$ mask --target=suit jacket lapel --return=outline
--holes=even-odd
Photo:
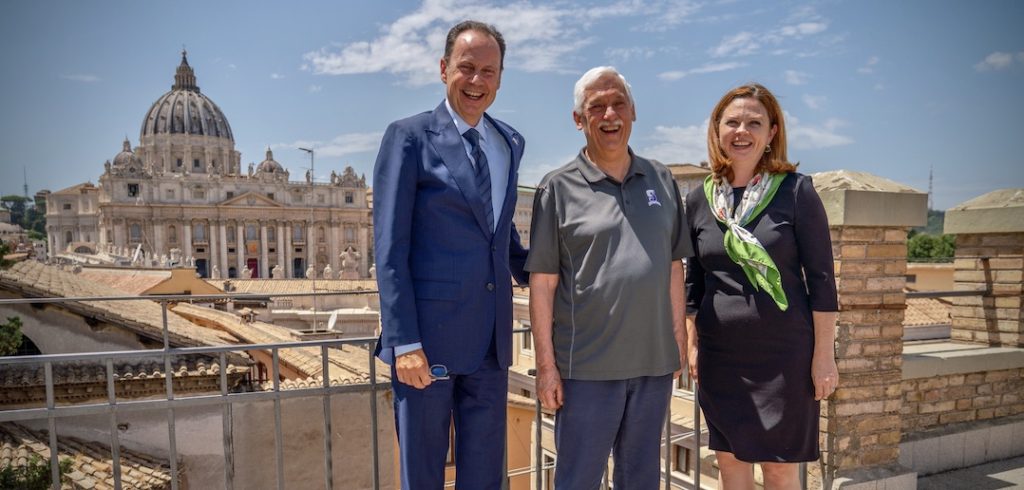
[[[428,138],[434,148],[441,157],[443,163],[448,169],[466,200],[478,224],[487,237],[491,237],[493,233],[490,229],[483,211],[484,204],[476,185],[474,169],[465,150],[462,139],[443,101],[433,112],[434,120],[428,131]]]

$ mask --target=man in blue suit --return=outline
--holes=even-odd
[[[486,114],[500,85],[505,47],[504,38],[493,26],[468,20],[449,30],[439,75],[447,87],[447,97],[436,109],[392,123],[385,132],[374,170],[374,240],[382,325],[378,356],[392,366],[396,426],[400,447],[402,489],[439,489],[443,486],[451,420],[455,425],[456,487],[466,489],[493,489],[502,487],[505,449],[507,369],[511,361],[511,275],[522,285],[529,281],[523,269],[526,256],[512,222],[516,196],[518,168],[525,140],[512,128]]]

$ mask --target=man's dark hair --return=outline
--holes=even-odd
[[[501,33],[492,25],[477,21],[467,20],[456,25],[450,29],[447,35],[444,54],[444,61],[449,62],[455,41],[463,32],[471,30],[479,31],[488,34],[495,39],[499,47],[501,60],[501,68],[503,69],[504,58],[506,49],[505,41]]]

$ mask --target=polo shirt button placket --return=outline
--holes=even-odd
[[[495,288],[495,287],[494,283],[490,283],[490,282],[486,284],[486,288],[489,292],[493,292]]]

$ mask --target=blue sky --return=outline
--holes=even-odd
[[[1024,1],[750,1],[746,0],[522,1],[445,0],[364,2],[46,1],[0,2],[0,51],[4,66],[0,99],[0,193],[21,193],[23,166],[27,171],[30,190],[64,188],[100,176],[103,162],[117,154],[126,135],[136,146],[142,120],[151,103],[170,88],[183,44],[202,90],[220,106],[230,121],[244,165],[262,160],[265,147],[273,147],[276,159],[299,176],[308,160],[295,146],[317,147],[317,179],[350,165],[369,178],[382,132],[390,121],[434,108],[445,96],[438,69],[445,31],[458,20],[475,18],[496,24],[509,41],[506,70],[491,114],[517,127],[528,142],[519,182],[530,185],[574,156],[584,142],[571,120],[572,84],[588,68],[609,63],[620,69],[632,83],[638,112],[631,143],[637,153],[671,163],[705,160],[705,127],[711,107],[727,89],[748,81],[760,81],[778,94],[788,115],[790,157],[807,173],[843,168],[875,174],[927,191],[929,167],[934,167],[935,208],[944,209],[997,188],[1024,188],[1024,164],[1019,146],[1024,125]]]

